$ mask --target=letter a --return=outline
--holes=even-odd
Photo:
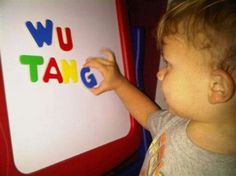
[[[53,26],[53,22],[52,21],[47,19],[46,22],[46,26],[44,27],[41,22],[37,22],[37,26],[35,29],[34,27],[32,23],[32,22],[28,21],[27,20],[26,25],[32,36],[39,47],[42,47],[44,43],[44,41],[47,45],[51,45],[52,41]]]
[[[62,83],[63,81],[63,79],[60,71],[56,61],[55,58],[51,57],[50,59],[47,67],[43,77],[43,81],[47,83],[48,81],[49,83],[49,79],[57,79],[59,83]],[[50,71],[54,68],[55,69],[55,73],[53,73]]]

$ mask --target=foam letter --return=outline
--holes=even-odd
[[[73,47],[72,39],[71,35],[71,31],[70,28],[65,28],[66,35],[67,41],[67,43],[64,42],[62,35],[62,31],[61,27],[57,27],[56,29],[57,31],[58,41],[61,49],[65,51],[70,51]]]
[[[61,73],[56,62],[55,58],[51,57],[53,58],[50,58],[48,65],[44,74],[43,80],[44,82],[48,82],[50,78],[51,79],[57,79],[59,83],[62,83],[63,81]],[[54,68],[56,72],[55,73],[51,73],[51,69]]]
[[[25,55],[21,55],[20,58],[20,63],[25,65],[29,65],[30,76],[30,80],[33,82],[39,81],[38,80],[38,71],[37,67],[38,65],[42,65],[44,62],[44,60],[42,56]]]
[[[88,88],[92,88],[97,85],[97,82],[95,77],[93,73],[91,73],[88,75],[89,71],[90,73],[90,68],[89,67],[85,67],[83,68],[82,68],[80,73],[81,79],[84,85]]]
[[[64,83],[69,83],[69,79],[71,78],[72,79],[74,83],[78,82],[78,77],[77,68],[76,61],[74,60],[70,60],[70,63],[69,63],[65,60],[61,60],[62,71],[60,72],[62,72],[63,80]]]
[[[51,45],[52,41],[53,24],[53,22],[52,21],[47,19],[46,22],[46,26],[44,27],[41,22],[37,22],[37,28],[34,28],[33,24],[31,23],[33,22],[28,21],[27,20],[26,25],[28,29],[33,37],[38,46],[41,47],[43,46],[44,42],[48,45]]]

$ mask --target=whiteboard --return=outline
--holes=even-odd
[[[6,100],[14,161],[18,170],[23,173],[31,173],[103,145],[121,138],[127,135],[130,129],[130,118],[128,113],[114,92],[108,92],[98,96],[94,96],[85,85],[82,81],[80,74],[87,57],[92,56],[101,56],[99,50],[104,47],[108,47],[116,53],[117,61],[122,73],[124,73],[123,66],[118,26],[116,14],[115,1],[107,0],[12,0],[0,0],[0,49]],[[50,72],[52,75],[58,73],[54,67],[49,67],[49,63],[52,57],[62,73],[62,59],[70,63],[71,59],[75,61],[78,80],[69,79],[68,83],[59,83],[58,79],[50,78],[46,83],[43,78],[47,69],[51,68]],[[43,46],[39,46],[26,24],[32,24],[36,30],[38,22],[46,29],[46,22],[50,22],[52,29],[51,43],[48,44],[44,42]],[[31,76],[30,65],[22,64],[21,59],[19,59],[24,56],[40,56],[42,64],[37,65],[37,79],[33,81]],[[65,40],[65,28],[69,27],[73,46],[66,51],[61,48],[59,42],[56,27],[62,28],[62,36]],[[98,82],[102,77],[95,71],[93,70],[87,74],[94,75]]]

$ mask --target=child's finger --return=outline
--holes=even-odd
[[[98,95],[104,92],[105,90],[104,91],[100,85],[99,87],[93,88],[90,89],[90,90],[94,95]]]
[[[110,61],[106,60],[108,59],[102,58],[88,58],[87,57],[86,62],[85,64],[93,62],[98,62],[105,65],[110,65]]]
[[[111,61],[115,61],[116,60],[115,57],[114,53],[110,50],[108,49],[102,49],[101,52],[102,54],[106,55],[108,60]]]
[[[106,65],[106,63],[104,62],[107,62],[96,58],[88,58],[83,66],[94,67],[100,65]]]
[[[89,67],[94,68],[98,70],[102,73],[104,73],[106,69],[106,64],[103,63],[103,62],[96,60],[93,59],[88,61],[82,66],[87,67]]]

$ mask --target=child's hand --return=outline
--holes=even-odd
[[[92,90],[90,91],[96,95],[97,95],[109,90],[116,90],[120,87],[122,83],[125,79],[120,72],[120,71],[116,62],[114,53],[111,50],[107,49],[102,49],[101,52],[102,53],[106,56],[106,58],[92,57],[88,58],[84,66],[94,68],[101,72],[102,76],[103,74],[104,79],[98,87],[90,89]]]

